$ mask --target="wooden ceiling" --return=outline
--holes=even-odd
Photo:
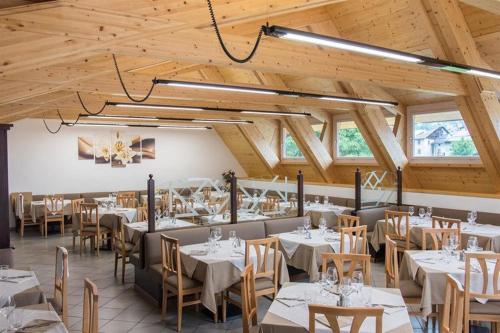
[[[400,102],[395,110],[304,98],[293,99],[281,96],[256,95],[156,86],[148,103],[265,110],[306,111],[313,113],[313,120],[248,115],[244,117],[257,121],[253,126],[218,125],[214,127],[250,176],[268,177],[273,174],[293,176],[298,168],[303,169],[309,181],[351,183],[354,165],[340,165],[332,159],[332,114],[350,113],[374,153],[378,166],[368,166],[364,169],[405,167],[408,188],[485,193],[500,193],[500,111],[498,100],[500,81],[480,79],[342,51],[288,42],[264,37],[254,59],[245,65],[231,62],[221,50],[212,27],[205,0],[72,0],[42,1],[8,0],[0,4],[0,123],[8,123],[27,118],[57,118],[57,110],[70,122],[83,111],[75,93],[79,91],[89,110],[98,110],[105,101],[128,101],[118,81],[112,59],[115,53],[127,88],[137,97],[145,96],[153,78],[171,79],[270,87],[305,92],[383,99]],[[330,35],[477,66],[500,70],[500,0],[212,0],[225,42],[234,54],[242,57],[250,50],[261,25],[268,23]],[[452,100],[457,103],[481,156],[482,164],[471,166],[439,166],[425,167],[408,164],[406,153],[406,106]],[[306,157],[306,162],[299,165],[287,163],[280,156],[280,126],[287,127]],[[175,112],[163,110],[134,110],[134,115],[159,115],[171,117],[238,117],[218,112]],[[315,137],[309,125],[311,121],[326,122],[329,129],[322,142]],[[387,112],[396,113],[398,126],[393,131],[382,121]],[[106,108],[106,114],[124,114],[120,109]]]

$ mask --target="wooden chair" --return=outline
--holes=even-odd
[[[125,278],[125,270],[126,264],[130,264],[130,256],[134,249],[134,245],[126,240],[125,233],[125,229],[121,220],[119,218],[116,224],[116,228],[113,233],[114,241],[115,261],[114,272],[114,276],[117,277],[117,272],[118,260],[121,259],[122,263],[122,284],[124,284]]]
[[[81,256],[84,245],[86,239],[91,239],[91,245],[92,251],[96,246],[97,250],[97,256],[99,256],[99,248],[101,240],[106,240],[111,233],[111,231],[108,227],[100,225],[100,221],[98,209],[98,204],[94,203],[84,203],[80,205],[80,254]]]
[[[360,217],[349,215],[341,214],[337,217],[338,229],[336,230],[340,231],[343,227],[344,228],[358,227],[360,222]]]
[[[428,237],[431,241],[431,250],[441,250],[443,245],[448,241],[453,234],[456,236],[458,241],[460,240],[460,234],[458,229],[453,229],[431,228],[422,228],[422,249],[427,251],[427,241]],[[460,249],[460,241],[459,243],[458,249]]]
[[[441,322],[441,333],[462,333],[464,310],[464,290],[461,283],[449,274],[447,274],[444,305],[443,310],[443,314]]]
[[[406,250],[417,249],[417,246],[410,241],[410,216],[408,212],[404,212],[385,210],[385,234],[389,236],[391,239],[397,243],[397,249],[399,252],[403,252]]]
[[[386,284],[386,288],[399,288],[406,304],[408,305],[421,306],[422,288],[414,280],[406,280],[400,281],[399,276],[399,265],[398,256],[397,243],[391,239],[388,235],[386,235],[385,244],[385,266]],[[422,312],[409,312],[413,315],[420,315]]]
[[[137,214],[136,221],[138,222],[142,222],[147,221],[148,215],[148,210],[147,206],[142,206],[137,208]]]
[[[251,254],[255,252],[257,262],[254,277],[255,275],[255,291],[256,297],[267,295],[270,295],[274,298],[278,291],[279,268],[279,242],[277,237],[254,240],[247,240],[245,243],[246,247],[245,252],[245,266],[252,264]],[[230,298],[230,293],[242,296],[242,286],[239,282],[228,288],[223,300],[222,311],[223,321],[225,321],[226,315],[226,301],[241,307],[240,303]],[[271,258],[273,262],[269,262]]]
[[[212,192],[212,188],[210,187],[206,187],[204,188],[203,189],[203,194],[204,200],[209,200],[210,202]]]
[[[337,273],[339,280],[344,277],[352,277],[354,271],[362,270],[363,275],[364,285],[371,285],[371,268],[370,255],[362,254],[326,253],[322,253],[322,270],[323,274],[326,274],[328,263],[329,262],[333,261],[334,266],[337,271]]]
[[[81,204],[85,203],[85,198],[80,198],[82,199],[75,199],[71,200],[72,214],[72,233],[73,247],[73,251],[75,251],[75,247],[76,239],[79,235],[80,227],[79,229],[80,208]]]
[[[44,197],[44,217],[43,228],[45,237],[47,237],[48,227],[48,223],[59,223],[60,227],[60,234],[64,237],[64,197],[61,195],[55,195],[51,197]]]
[[[446,218],[444,217],[432,216],[432,228],[453,229],[457,229],[458,231],[458,238],[460,241],[461,233],[461,225],[462,221],[458,219]]]
[[[19,219],[19,233],[22,239],[24,236],[24,232],[25,226],[39,226],[41,232],[43,235],[43,227],[41,223],[32,217],[31,210],[32,192],[16,192],[11,194],[11,201],[12,207],[14,211],[14,215]]]
[[[83,310],[82,329],[82,333],[98,333],[99,322],[98,313],[99,309],[98,300],[98,293],[96,285],[87,278],[84,281],[84,295]]]
[[[69,277],[68,268],[68,253],[66,248],[57,246],[56,251],[55,279],[54,288],[54,297],[48,299],[48,300],[56,311],[61,317],[62,320],[66,327],[68,327],[68,275]]]
[[[345,253],[345,243],[348,239],[348,253],[355,254],[367,254],[367,227],[365,224],[364,226],[348,227],[340,229],[340,253]]]
[[[350,333],[359,333],[361,327],[366,318],[371,317],[375,317],[375,333],[382,333],[382,319],[384,311],[384,308],[380,307],[353,307],[345,308],[347,307],[328,306],[312,304],[309,307],[309,332],[315,332],[316,320],[316,314],[324,314],[333,333],[341,333],[338,317],[351,317],[353,318],[351,326]]]
[[[279,202],[280,198],[276,196],[268,196],[267,195],[266,200],[263,204],[262,202],[262,210],[263,212],[267,212],[277,210],[279,210],[280,207]]]
[[[117,205],[119,205],[124,208],[136,208],[137,206],[138,201],[137,203],[136,193],[134,192],[119,192],[117,195],[116,201]]]
[[[239,210],[242,207],[244,194],[241,192],[237,192],[237,206]]]
[[[500,282],[500,254],[496,253],[465,253],[465,268],[464,295],[465,304],[464,309],[464,324],[463,328],[465,333],[469,333],[469,325],[470,321],[483,321],[492,323],[493,328],[491,332],[500,332],[500,317],[498,309],[500,308]],[[482,281],[482,288],[481,292],[471,290],[471,274],[480,274]],[[490,269],[493,279],[490,280],[487,265],[489,262],[494,264],[493,270]],[[479,272],[473,272],[472,261],[477,262]],[[486,304],[482,304],[476,301],[477,298],[489,299]],[[491,291],[486,290],[491,285]]]
[[[258,331],[257,314],[258,314],[257,307],[257,303],[254,272],[253,265],[249,263],[245,268],[241,276],[241,286],[242,294],[241,292],[242,315],[243,333],[249,333],[252,331]]]
[[[163,293],[161,318],[164,319],[167,311],[167,301],[169,292],[177,296],[178,300],[177,305],[177,331],[180,331],[182,327],[182,317],[183,307],[194,305],[201,304],[200,296],[202,289],[202,284],[195,280],[188,278],[186,275],[182,274],[182,266],[181,262],[179,241],[175,239],[162,234],[161,239],[162,274]],[[184,301],[184,296],[194,295],[194,300],[188,301]]]

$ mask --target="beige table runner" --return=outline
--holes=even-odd
[[[348,207],[332,205],[330,204],[326,205],[322,204],[310,204],[309,206],[305,205],[304,207],[305,215],[311,217],[311,222],[313,226],[318,227],[320,222],[320,218],[325,218],[327,225],[328,228],[336,229],[338,224],[337,217],[341,214],[349,214],[353,209]]]

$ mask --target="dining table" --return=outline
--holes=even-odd
[[[322,253],[332,253],[330,252],[340,253],[341,239],[341,234],[330,229],[325,231],[317,229],[309,230],[310,237],[296,230],[289,232],[272,235],[278,237],[280,245],[280,250],[285,253],[286,264],[302,270],[308,273],[309,277],[309,281],[313,282],[319,280],[319,268],[322,264]],[[344,249],[343,253],[349,253],[350,245],[349,237],[345,235]],[[354,237],[354,241],[362,241],[362,239],[357,239]]]
[[[302,333],[309,332],[309,315],[308,304],[316,304],[328,306],[337,306],[339,299],[338,295],[327,292],[321,292],[321,286],[313,283],[287,283],[282,287],[262,320],[260,327],[262,333]],[[352,306],[380,307],[384,308],[382,319],[382,333],[409,333],[413,332],[408,312],[399,289],[385,288],[378,288],[365,286],[351,296]],[[316,315],[315,333],[331,333],[332,331],[324,315]],[[360,328],[359,333],[375,333],[375,317],[367,317]],[[352,317],[338,317],[340,332],[345,333],[351,332]]]
[[[39,200],[37,201],[31,201],[31,215],[34,223],[38,219],[44,216],[45,202],[44,200]],[[72,214],[72,209],[71,200],[66,199],[64,200],[63,201],[63,206],[62,208],[65,216],[68,216]],[[59,211],[62,207],[56,207]],[[49,200],[49,202],[48,201],[50,207],[51,204]]]
[[[54,309],[51,304],[47,303],[22,306],[18,306],[16,302],[16,307],[8,314],[8,318],[0,315],[0,332],[22,332],[29,333],[33,332],[60,333],[67,333],[68,331],[64,324],[57,313]],[[9,330],[14,324],[16,328],[11,330]]]
[[[46,303],[46,299],[40,285],[35,273],[28,269],[17,269],[11,268],[0,271],[0,298],[9,297],[14,297],[17,306],[23,306],[42,303]]]
[[[217,310],[217,302],[216,295],[227,289],[234,284],[240,282],[241,276],[245,266],[245,242],[241,240],[241,246],[237,247],[234,246],[234,241],[228,240],[220,240],[214,251],[210,251],[207,243],[196,244],[181,246],[180,249],[181,259],[184,272],[187,276],[203,283],[201,298],[202,304],[214,314]],[[283,259],[281,253],[279,265],[279,285],[283,284],[289,281],[289,277],[286,263]],[[250,247],[250,252],[249,257],[255,267],[257,264],[257,254],[254,247]],[[270,250],[268,264],[274,265],[273,255],[275,250]],[[265,252],[261,247],[261,253]]]
[[[444,303],[446,284],[446,275],[449,274],[463,284],[465,279],[465,262],[459,260],[457,256],[452,256],[446,255],[444,251],[431,251],[413,250],[404,252],[403,258],[400,269],[400,280],[413,280],[422,287],[421,309],[424,317],[432,313],[432,305],[443,305]],[[481,272],[473,269],[471,272],[471,291],[481,292],[483,284],[483,276]],[[488,271],[488,284],[487,290],[491,293],[493,289],[493,282],[494,263],[487,261]],[[488,300],[477,300],[481,302],[485,302]]]
[[[474,235],[478,240],[478,246],[482,247],[485,250],[490,250],[496,253],[500,253],[500,226],[485,224],[472,224],[462,221],[460,230],[461,236],[461,242],[462,246],[465,246],[469,237]],[[432,228],[432,219],[428,217],[410,216],[410,241],[420,247],[422,243],[422,230],[425,228]],[[385,244],[385,236],[386,232],[385,219],[376,222],[370,242],[376,252],[380,250],[382,244]],[[406,227],[405,223],[402,223],[401,230],[403,234],[406,232]],[[391,220],[389,220],[389,227],[391,232],[394,232]]]
[[[326,219],[326,224],[328,228],[332,228],[336,229],[338,224],[337,219],[339,215],[344,214],[350,215],[353,208],[342,206],[335,205],[328,203],[329,204],[319,203],[312,203],[308,202],[304,204],[304,212],[306,216],[310,216],[312,225],[318,227],[322,218]]]

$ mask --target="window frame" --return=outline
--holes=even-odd
[[[286,156],[285,151],[285,130],[293,137],[291,134],[290,130],[283,124],[281,124],[280,129],[280,148],[281,160],[283,163],[290,164],[307,164],[307,161],[305,156],[299,157],[290,157]],[[296,146],[300,149],[298,145]]]
[[[355,121],[350,114],[342,114],[340,115],[333,115],[332,120],[333,124],[332,129],[333,159],[335,163],[340,164],[345,164],[349,165],[353,164],[358,165],[358,164],[365,165],[378,165],[378,164],[374,156],[370,157],[346,157],[338,156],[338,140],[337,131],[339,122],[348,121]],[[366,140],[360,130],[360,132],[366,143]]]
[[[407,154],[409,163],[414,165],[423,164],[436,164],[440,165],[445,164],[468,165],[483,165],[480,156],[474,157],[469,156],[467,157],[454,156],[438,157],[421,157],[413,155],[414,135],[413,119],[414,115],[448,112],[459,112],[458,106],[453,102],[444,102],[440,103],[425,104],[412,106],[407,107]],[[464,120],[465,128],[470,132]]]

